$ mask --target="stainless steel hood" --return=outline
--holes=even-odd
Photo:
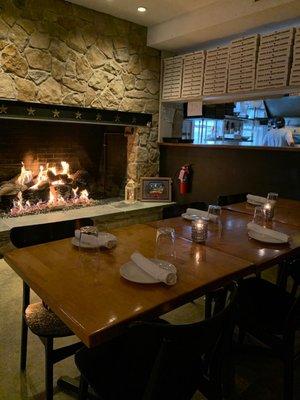
[[[280,98],[268,99],[264,100],[266,111],[269,118],[279,117],[290,118],[300,118],[300,96],[286,96]]]

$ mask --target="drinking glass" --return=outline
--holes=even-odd
[[[83,277],[85,273],[87,267],[95,285],[100,282],[100,273],[101,266],[100,259],[100,248],[99,246],[88,248],[90,247],[85,247],[85,243],[89,240],[88,236],[92,238],[91,242],[97,242],[98,236],[98,229],[93,226],[87,226],[80,228],[79,249],[79,256]]]
[[[265,214],[264,210],[262,206],[256,206],[254,210],[253,222],[259,225],[264,225],[265,223]]]
[[[208,210],[208,216],[209,220],[210,220],[215,223],[219,225],[221,221],[221,207],[216,205],[209,205]],[[210,218],[210,216],[213,216],[213,218]]]
[[[208,210],[208,216],[211,215],[213,215],[219,217],[221,216],[221,207],[217,205],[209,205]]]
[[[269,194],[268,192],[267,199],[267,200],[274,203],[274,205],[278,198],[278,193],[270,192]]]
[[[208,212],[208,219],[215,224],[213,225],[215,226],[211,227],[214,231],[216,226],[217,228],[219,238],[220,237],[222,233],[222,229],[221,212],[221,207],[217,205],[209,205]],[[210,218],[210,216],[213,216],[213,218]]]
[[[156,239],[155,258],[160,259],[173,259],[171,258],[175,256],[175,229],[171,227],[161,227],[157,229],[156,234]]]

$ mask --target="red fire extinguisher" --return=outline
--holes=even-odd
[[[189,189],[189,180],[191,171],[190,170],[190,166],[188,165],[183,165],[180,170],[179,175],[179,190],[180,194],[184,194],[188,193]]]

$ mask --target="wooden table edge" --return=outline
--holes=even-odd
[[[71,318],[57,305],[50,295],[40,297],[40,287],[15,266],[11,256],[14,252],[21,250],[19,248],[6,253],[4,258],[7,263],[23,281],[27,283],[32,290],[44,301],[52,308],[55,313],[72,331],[87,347],[94,347],[118,335],[133,321],[157,317],[166,313],[195,299],[204,295],[210,291],[218,288],[235,280],[240,279],[250,274],[255,272],[254,264],[248,261],[235,256],[229,255],[231,257],[250,265],[244,267],[242,271],[238,271],[232,272],[225,277],[221,277],[210,283],[206,284],[199,288],[196,288],[187,293],[183,293],[172,299],[166,302],[125,320],[119,322],[108,328],[107,327],[88,334],[86,332],[79,322]],[[222,254],[228,254],[218,250],[211,249]]]

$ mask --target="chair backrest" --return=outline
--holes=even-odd
[[[33,245],[45,243],[70,237],[74,235],[74,230],[80,227],[85,226],[93,226],[93,221],[87,217],[83,219],[64,221],[54,223],[50,223],[35,225],[20,227],[12,228],[10,232],[10,239],[14,246],[18,248],[21,248]]]
[[[218,205],[221,206],[226,206],[232,204],[238,203],[246,201],[247,197],[247,193],[242,193],[238,194],[224,195],[219,195],[218,200]]]
[[[289,312],[287,316],[285,330],[285,334],[286,336],[292,334],[293,336],[295,331],[300,329],[300,295],[298,295],[295,299]]]
[[[135,323],[131,329],[135,329],[135,335],[143,349],[144,363],[147,357],[153,362],[149,378],[146,385],[146,389],[142,398],[144,400],[162,400],[166,399],[179,400],[190,400],[195,392],[201,380],[206,391],[205,395],[213,396],[221,386],[224,361],[230,350],[231,341],[234,325],[234,301],[236,290],[235,286],[232,291],[229,303],[224,310],[210,319],[188,325],[174,325],[154,323]]]

